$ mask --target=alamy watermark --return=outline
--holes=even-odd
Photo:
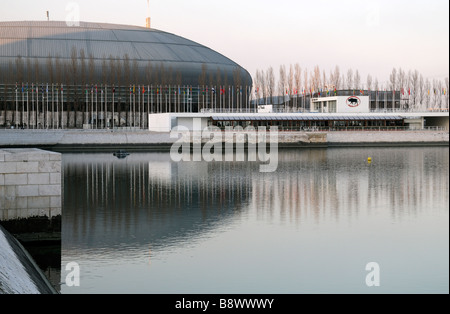
[[[366,271],[370,272],[366,275],[366,285],[369,287],[380,287],[380,266],[377,262],[371,262],[366,265]]]
[[[66,265],[65,270],[68,271],[68,272],[65,279],[65,284],[69,287],[79,287],[80,285],[80,267],[78,263],[74,262],[71,262]]]
[[[268,173],[277,171],[278,165],[278,127],[271,127],[269,132],[265,126],[257,129],[252,126],[245,128],[239,126],[235,127],[226,127],[224,131],[217,127],[213,126],[206,127],[202,129],[201,119],[197,118],[193,120],[193,131],[186,127],[182,126],[178,126],[172,129],[170,136],[173,139],[178,139],[172,146],[170,152],[171,159],[175,162],[188,161],[203,161],[210,162],[215,161],[219,162],[224,161],[245,161],[245,155],[249,156],[247,161],[254,162],[261,161],[260,172]]]

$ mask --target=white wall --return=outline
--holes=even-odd
[[[156,132],[170,132],[172,128],[172,114],[166,113],[164,114],[150,114],[149,117],[149,131]]]
[[[196,117],[198,118],[190,117],[178,117],[177,120],[177,124],[175,125],[182,126],[183,126],[193,131],[201,131],[205,129],[208,125],[208,118],[206,117]],[[198,119],[195,122],[194,119]]]
[[[338,97],[337,98],[337,113],[370,113],[369,96],[340,96]],[[358,104],[354,103],[350,103],[349,99],[355,99],[359,100]]]

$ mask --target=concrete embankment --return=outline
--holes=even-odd
[[[171,138],[169,133],[159,133],[144,131],[131,131],[88,130],[0,130],[0,147],[36,147],[59,151],[70,150],[97,151],[110,150],[116,148],[125,148],[139,150],[168,150],[177,139]],[[432,145],[449,145],[449,131],[443,131],[352,131],[350,132],[279,132],[278,142],[280,147],[318,147],[351,146],[365,146]],[[203,138],[203,142],[209,141]]]
[[[29,254],[18,241],[0,226],[0,294],[56,294],[58,293],[52,286]]]
[[[449,145],[449,131],[431,131],[397,131],[387,132],[383,131],[377,132],[368,131],[336,132],[331,132],[327,133],[327,140],[328,146],[377,146],[414,146],[418,145],[422,146],[431,145]]]

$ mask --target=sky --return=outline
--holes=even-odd
[[[278,72],[280,65],[290,66],[298,63],[304,69],[312,71],[317,64],[327,74],[338,65],[342,75],[350,69],[359,71],[364,81],[369,73],[382,83],[387,82],[392,69],[417,70],[429,79],[443,79],[449,76],[449,0],[317,0],[313,1],[275,0],[230,0],[224,1],[208,0],[129,0],[125,1],[109,0],[43,0],[35,1],[15,0],[1,6],[0,21],[47,20],[46,11],[50,11],[50,20],[64,21],[77,15],[81,21],[112,23],[145,26],[145,19],[150,13],[153,28],[176,34],[209,47],[228,57],[246,69],[254,77],[257,70],[266,70],[271,66]]]

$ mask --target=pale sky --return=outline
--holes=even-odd
[[[310,71],[317,65],[328,73],[338,64],[343,74],[350,68],[360,71],[363,82],[369,73],[383,82],[387,81],[393,67],[409,70],[418,70],[427,78],[443,79],[449,76],[449,0],[326,0],[304,1],[282,0],[228,0],[224,1],[208,0],[149,0],[153,28],[176,34],[205,45],[223,54],[247,69],[254,78],[257,69],[266,69],[271,65],[277,74],[280,65],[299,64]],[[64,21],[73,11],[73,3],[78,7],[81,21],[113,23],[145,26],[145,19],[148,14],[147,0],[108,1],[104,0],[45,0],[33,1],[17,0],[11,1],[1,0],[0,21],[33,20],[46,20],[46,10],[50,11],[50,19]]]

